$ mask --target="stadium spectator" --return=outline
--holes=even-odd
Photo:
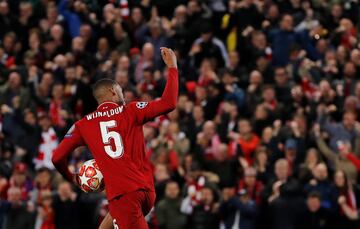
[[[156,215],[159,229],[166,229],[170,228],[181,229],[186,227],[187,217],[180,212],[181,202],[179,185],[173,181],[169,181],[166,185],[165,192],[165,198],[159,202],[156,208]]]
[[[28,174],[28,168],[26,164],[20,162],[14,165],[13,174],[10,178],[9,182],[10,188],[13,187],[19,188],[21,194],[20,196],[22,201],[26,201],[30,199],[30,194],[31,190],[32,192],[33,186],[32,182]]]
[[[338,205],[337,208],[337,212],[335,220],[335,228],[339,228],[345,225],[350,228],[354,228],[357,227],[359,218],[357,206],[359,205],[359,190],[357,186],[350,184],[346,175],[343,171],[337,170],[334,175],[334,181],[337,195],[336,196]]]
[[[219,209],[218,197],[216,191],[212,188],[206,186],[201,189],[199,203],[194,206],[187,206],[189,199],[184,199],[182,205],[182,213],[189,215],[188,223],[188,227],[193,228],[204,228],[202,227],[211,228],[219,228],[220,218],[218,213]]]
[[[233,194],[231,189],[227,189],[225,188],[223,192],[223,201],[220,207],[221,214],[224,218],[225,228],[240,228],[251,229],[255,228],[255,221],[256,217],[257,209],[255,201],[250,198],[248,192],[244,189],[240,189],[237,194]]]
[[[275,164],[275,172],[276,178],[266,186],[263,195],[264,201],[268,202],[267,213],[270,218],[271,228],[290,228],[294,227],[295,221],[297,217],[298,212],[296,211],[296,207],[300,193],[298,181],[289,177],[290,168],[288,162],[284,159],[278,159]]]
[[[79,228],[81,223],[79,217],[80,212],[79,211],[79,204],[77,194],[73,191],[70,183],[63,181],[58,186],[57,192],[53,198],[52,203],[53,201],[53,206],[55,214],[54,223],[55,221],[55,228],[63,228],[63,229],[67,228],[72,229]]]
[[[308,194],[312,192],[316,192],[320,194],[321,196],[321,207],[328,210],[333,209],[335,204],[334,205],[333,200],[335,193],[335,191],[332,186],[328,178],[328,174],[327,167],[324,163],[319,163],[314,167],[313,172],[313,180],[312,178],[306,186],[305,184],[305,190]]]
[[[246,190],[246,195],[253,201],[258,205],[260,205],[261,201],[261,191],[262,193],[264,187],[262,183],[255,178],[257,178],[257,174],[255,169],[251,167],[247,167],[249,168],[245,168],[244,175],[244,179],[239,181],[238,186],[238,192],[245,192]]]
[[[351,154],[350,156],[348,156],[350,151],[351,146],[350,143],[345,141],[339,148],[339,154],[336,154],[336,152],[332,151],[329,147],[324,141],[324,140],[319,131],[319,127],[315,125],[314,129],[316,133],[314,134],[319,137],[317,137],[317,144],[320,151],[325,157],[329,162],[331,162],[335,169],[344,171],[347,175],[348,178],[351,183],[356,183],[358,174],[356,167],[349,158],[351,158]]]
[[[205,154],[201,156],[209,160],[215,158],[218,153],[219,149],[219,146],[221,142],[215,128],[216,128],[215,123],[211,121],[208,121],[204,123],[202,130],[202,132],[198,133],[197,138],[197,144],[199,145],[200,149],[200,150]]]
[[[269,150],[265,147],[267,146],[258,146],[255,153],[254,168],[256,169],[257,179],[260,182],[264,185],[266,185],[271,176],[269,158]]]
[[[354,144],[356,138],[358,133],[357,129],[355,127],[356,118],[356,114],[354,112],[350,111],[346,111],[343,115],[343,119],[341,123],[329,123],[329,121],[327,121],[327,115],[322,113],[321,113],[319,117],[320,119],[320,125],[323,130],[328,132],[331,136],[329,144],[330,148],[336,152],[338,152],[337,141],[347,141],[351,143],[352,144]]]
[[[310,148],[307,152],[305,160],[299,167],[299,180],[305,183],[309,181],[313,176],[313,171],[317,164],[318,164],[321,162],[321,158],[319,152],[314,148]]]
[[[33,206],[25,201],[22,200],[22,192],[20,188],[18,187],[11,187],[8,191],[8,201],[11,207],[7,210],[5,219],[4,228],[7,229],[14,228],[16,229],[25,228],[27,229],[34,228],[34,206]]]
[[[238,129],[239,133],[234,132],[230,132],[230,137],[233,141],[233,144],[237,145],[236,146],[235,150],[238,150],[238,154],[241,158],[242,164],[245,167],[250,166],[253,164],[253,160],[254,154],[256,148],[260,142],[259,138],[256,134],[252,132],[252,127],[250,121],[246,119],[243,119],[238,122]]]
[[[328,209],[324,209],[321,205],[321,195],[316,192],[312,192],[307,195],[306,205],[304,210],[300,213],[300,217],[297,219],[297,223],[295,224],[295,228],[311,228],[315,229],[325,228],[329,228],[331,223],[331,213]]]

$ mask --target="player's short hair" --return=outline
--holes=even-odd
[[[99,80],[94,84],[93,88],[92,93],[93,91],[93,95],[97,100],[100,96],[100,92],[104,89],[111,88],[118,84],[117,83],[117,82],[111,79],[106,78],[104,79]]]

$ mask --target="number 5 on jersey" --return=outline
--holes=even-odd
[[[100,122],[100,128],[101,132],[102,140],[104,144],[104,149],[107,154],[112,158],[119,158],[123,156],[124,150],[124,149],[121,136],[118,132],[114,131],[109,131],[110,128],[113,128],[117,126],[116,121],[114,120],[109,120],[111,121]],[[113,149],[110,144],[110,140],[113,139],[114,141],[115,148]]]

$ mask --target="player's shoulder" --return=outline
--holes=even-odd
[[[64,138],[68,138],[72,137],[76,129],[77,131],[78,129],[79,122],[82,120],[79,120],[74,123],[73,124],[68,130],[64,137]]]
[[[83,125],[84,123],[85,121],[86,123],[87,117],[88,116],[90,115],[94,112],[90,113],[86,115],[80,119],[75,122],[74,125],[79,126]]]
[[[88,124],[91,119],[88,118],[91,117],[92,117],[92,113],[95,113],[93,112],[91,113],[90,113],[86,115],[80,119],[78,120],[73,124],[74,128],[79,129],[79,130],[85,128],[83,127],[88,127]]]

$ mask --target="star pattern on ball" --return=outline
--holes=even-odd
[[[85,174],[85,172],[83,175],[79,176],[81,183],[82,184],[87,184],[87,180],[90,179],[86,177]]]

